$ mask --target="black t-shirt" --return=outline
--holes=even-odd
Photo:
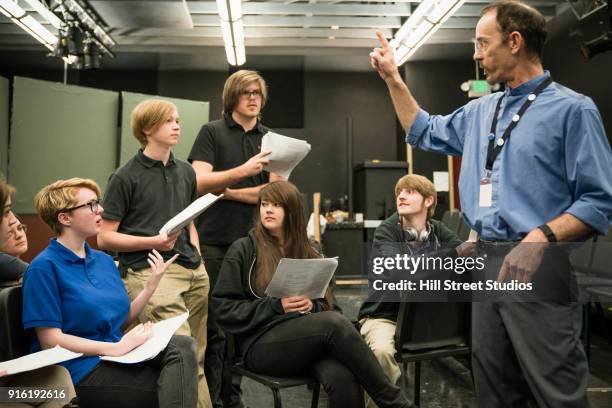
[[[221,119],[209,122],[202,127],[198,135],[188,158],[189,162],[198,161],[207,162],[213,166],[213,171],[223,171],[231,169],[243,164],[250,158],[260,152],[262,137],[269,130],[259,122],[253,129],[247,132],[228,115]],[[213,245],[226,245],[247,234],[252,225],[254,205],[244,203],[231,200],[221,200],[212,206],[199,217],[196,223],[200,239],[200,244]],[[263,170],[260,174],[244,179],[229,188],[241,188],[254,187],[269,182],[269,173]]]
[[[139,152],[123,166],[117,169],[110,177],[103,200],[104,211],[102,217],[109,220],[120,221],[118,232],[136,236],[148,237],[158,235],[160,228],[197,198],[195,171],[188,163],[175,159],[172,154],[166,166],[160,161],[152,159],[144,155],[142,149]],[[185,228],[177,240],[172,251],[160,252],[166,261],[176,253],[180,254],[176,262],[185,268],[194,269],[200,265],[201,258],[194,246],[190,243],[188,227]],[[134,252],[119,252],[120,268],[128,267],[134,269],[148,268],[147,257],[148,251],[138,251]]]

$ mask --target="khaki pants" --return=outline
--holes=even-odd
[[[212,407],[207,383],[204,373],[204,358],[207,340],[206,331],[208,312],[208,300],[210,285],[208,276],[203,265],[193,270],[185,268],[175,263],[168,267],[158,287],[139,317],[140,322],[163,320],[189,311],[189,318],[174,334],[179,335],[185,335],[193,337],[196,341],[197,349],[199,379],[198,388],[198,408],[207,408]],[[151,268],[136,270],[129,269],[124,282],[130,298],[134,299],[143,289],[151,273]]]
[[[400,366],[395,359],[395,351],[394,337],[396,329],[396,323],[388,319],[376,318],[365,318],[360,320],[360,332],[366,343],[371,349],[386,375],[392,384],[396,384],[401,374]],[[365,402],[367,408],[373,408],[377,406],[370,397],[366,394]]]
[[[76,397],[76,394],[68,370],[61,366],[57,365],[52,365],[35,370],[6,377],[6,386],[0,380],[0,386],[13,387],[29,387],[59,389],[64,389],[66,393],[66,398],[61,400],[49,400],[42,402],[18,403],[2,403],[1,406],[7,408],[35,407],[42,408],[60,408]]]

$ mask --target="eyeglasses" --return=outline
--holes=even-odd
[[[479,39],[475,41],[475,51],[478,52],[485,52],[487,49],[489,45],[490,44],[486,41],[481,39]]]
[[[92,213],[95,214],[97,213],[102,201],[101,199],[96,199],[80,205],[62,210],[59,212],[66,212],[75,210],[81,208],[85,207],[89,207]]]
[[[262,92],[259,90],[251,90],[253,91],[247,90],[243,90],[242,92],[241,90],[241,95],[247,98],[252,98],[250,97],[258,98],[262,96]]]

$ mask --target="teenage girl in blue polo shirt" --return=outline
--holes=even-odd
[[[111,363],[99,360],[99,355],[121,356],[143,343],[153,335],[152,323],[137,326],[124,335],[121,329],[129,326],[140,313],[157,287],[167,267],[177,256],[164,263],[163,258],[155,251],[148,256],[153,272],[144,289],[131,303],[113,259],[105,253],[92,249],[85,240],[96,236],[100,228],[102,208],[99,201],[100,189],[93,180],[73,178],[68,180],[61,180],[44,187],[35,198],[35,204],[40,217],[58,236],[33,260],[25,274],[23,285],[24,303],[23,321],[25,329],[34,329],[31,351],[49,348],[58,345],[75,352],[84,353],[82,357],[62,363],[70,371],[80,405],[84,407],[196,407],[198,374],[195,344],[192,338],[185,336],[174,336],[165,350],[152,360],[130,365]]]
[[[313,375],[324,387],[328,395],[329,407],[364,407],[362,386],[380,407],[407,408],[410,404],[397,387],[390,382],[370,349],[349,320],[339,313],[331,310],[330,295],[323,299],[312,299],[302,296],[275,298],[265,295],[265,289],[272,278],[281,257],[303,259],[320,257],[310,245],[306,234],[306,223],[299,190],[287,181],[277,181],[269,184],[260,191],[254,229],[247,236],[234,242],[228,250],[221,267],[218,281],[212,293],[212,300],[218,311],[218,322],[223,330],[234,335],[247,368],[253,371],[274,376],[292,376]]]

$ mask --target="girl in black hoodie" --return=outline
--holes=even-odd
[[[254,372],[281,377],[312,375],[323,385],[328,395],[329,407],[363,407],[363,387],[380,407],[409,407],[410,404],[397,387],[389,382],[373,354],[351,323],[341,314],[331,310],[331,296],[329,292],[324,299],[310,299],[300,296],[279,299],[266,296],[264,292],[282,257],[303,259],[320,257],[309,243],[306,232],[306,222],[298,188],[289,182],[280,181],[268,184],[260,191],[254,227],[247,236],[234,242],[225,256],[216,285],[212,294],[212,301],[218,313],[218,322],[223,330],[234,335],[246,367]]]

